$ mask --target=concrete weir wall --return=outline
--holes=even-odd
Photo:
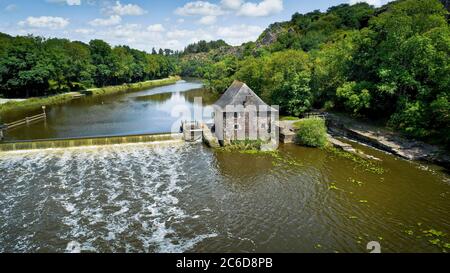
[[[9,142],[0,143],[0,151],[32,150],[39,149],[66,148],[72,147],[93,146],[99,146],[131,143],[164,142],[182,142],[182,134],[169,134],[154,134],[142,135],[120,136],[103,137],[85,138],[61,139],[41,140],[31,141]]]

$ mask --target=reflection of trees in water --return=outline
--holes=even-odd
[[[219,97],[218,94],[203,88],[198,88],[200,89],[195,89],[183,92],[175,93],[162,93],[136,97],[135,99],[139,101],[151,101],[163,103],[171,99],[174,95],[178,95],[183,97],[187,101],[193,104],[196,97],[202,97],[203,105],[211,105],[216,102]]]
[[[146,96],[142,96],[136,97],[136,100],[141,101],[151,101],[160,102],[162,103],[168,101],[172,97],[173,93],[158,93],[160,94],[155,94]]]
[[[204,106],[205,105],[211,105],[215,103],[218,100],[219,96],[218,94],[212,91],[210,91],[204,88],[200,88],[198,89],[194,89],[189,91],[183,92],[181,94],[186,100],[192,103],[194,103],[194,99],[197,97],[202,97]]]

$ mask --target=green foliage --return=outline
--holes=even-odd
[[[300,119],[298,117],[290,116],[280,116],[280,120],[283,121],[295,121]]]
[[[203,40],[200,41],[189,45],[185,48],[184,53],[185,54],[200,53],[205,52],[205,53],[215,49],[218,49],[224,47],[230,47],[224,40],[220,40],[207,42]]]
[[[239,151],[249,153],[251,154],[256,153],[260,150],[263,143],[261,140],[236,140],[238,141],[233,141],[228,145],[222,148],[223,151]]]
[[[299,116],[310,109],[313,103],[313,98],[310,87],[311,73],[308,56],[305,52],[290,50],[278,52],[270,56],[265,67],[264,74],[268,76],[264,80],[263,97],[268,98],[272,104],[279,105],[281,110],[286,113],[291,114],[295,116]]]
[[[450,146],[450,111],[449,107],[450,87],[450,27],[448,23],[449,13],[439,0],[397,0],[377,9],[364,3],[332,7],[325,12],[316,11],[305,14],[294,14],[291,21],[272,24],[255,43],[247,43],[225,55],[203,54],[201,64],[192,61],[192,67],[202,67],[197,76],[204,77],[212,88],[222,93],[234,78],[245,82],[268,103],[279,105],[282,114],[298,116],[314,107],[332,109],[387,122],[390,126],[408,136]],[[226,60],[232,56],[234,61],[228,69]],[[184,66],[191,67],[188,61]]]
[[[336,93],[337,97],[342,100],[347,110],[352,111],[356,114],[360,112],[362,109],[366,109],[370,107],[371,96],[368,90],[366,89],[359,90],[358,85],[354,82],[345,82],[341,87],[337,88]]]
[[[328,142],[327,135],[327,131],[324,119],[318,118],[308,118],[295,123],[294,126],[298,129],[297,136],[297,141],[301,144],[306,146],[315,147],[325,147]]]
[[[0,104],[0,114],[17,111],[32,111],[39,110],[44,105],[48,106],[53,105],[62,104],[72,100],[73,98],[73,94],[60,94],[47,97],[32,98],[21,101],[11,101],[4,104]],[[124,85],[90,89],[86,92],[93,96],[108,95],[118,93],[127,92],[145,89],[152,87],[165,85],[172,84],[179,80],[179,77],[172,77],[165,79],[155,80],[137,83]],[[86,88],[82,88],[83,90]]]
[[[139,82],[166,77],[177,73],[178,69],[173,56],[168,56],[171,52],[163,53],[164,55],[152,55],[123,46],[113,48],[105,42],[100,40],[92,40],[89,45],[79,42],[74,42],[64,39],[46,39],[31,36],[23,37],[11,37],[0,33],[0,96],[21,98],[22,97],[35,97],[51,95],[64,92],[81,90],[95,85],[99,87],[110,85]]]
[[[325,147],[325,150],[333,154],[342,158],[345,158],[352,161],[366,171],[376,174],[383,174],[385,171],[382,167],[376,164],[369,160],[362,158],[361,157],[356,155],[339,149],[331,146],[331,145]]]

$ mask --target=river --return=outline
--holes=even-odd
[[[380,242],[382,252],[443,252],[449,242],[450,222],[450,176],[438,167],[406,161],[365,146],[355,145],[366,153],[382,159],[378,166],[385,171],[381,174],[373,173],[357,163],[322,150],[282,144],[278,153],[261,154],[215,151],[200,144],[182,144],[170,146],[157,146],[149,144],[129,144],[125,145],[0,153],[0,252],[294,252],[368,252],[365,245],[372,241]],[[197,88],[196,83],[180,83],[176,85],[100,99],[84,98],[89,104],[84,105],[82,100],[50,109],[50,117],[46,124],[35,124],[38,133],[28,128],[15,131],[9,138],[22,139],[31,136],[39,138],[166,131],[168,127],[160,118],[169,116],[166,106],[173,100],[191,105],[188,88],[181,88],[179,84],[192,84]],[[146,120],[151,127],[139,129],[139,120]],[[157,94],[163,96],[143,99],[135,98]],[[83,130],[75,130],[77,122],[84,124]],[[84,121],[87,115],[93,117],[87,125]],[[114,118],[120,119],[121,126],[114,125]],[[162,90],[171,91],[163,95]]]
[[[139,92],[123,93],[108,96],[92,97],[86,97],[71,101],[70,103],[52,106],[47,109],[47,122],[39,122],[7,131],[5,137],[7,141],[36,139],[47,139],[77,137],[110,136],[140,134],[163,133],[171,132],[171,126],[180,118],[171,114],[175,106],[184,106],[188,110],[193,113],[195,97],[202,97],[204,106],[214,103],[218,97],[204,90],[200,81],[179,81],[177,84],[153,88]],[[2,118],[6,123],[23,118],[28,115],[38,114],[43,111],[39,110],[31,113],[25,113],[21,112],[8,114]]]

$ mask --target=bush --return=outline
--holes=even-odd
[[[263,143],[261,140],[238,140],[234,141],[230,141],[232,142],[224,148],[225,150],[232,151],[236,150],[243,151],[252,151],[250,150],[256,151],[260,150]]]
[[[309,118],[299,121],[293,125],[298,129],[297,138],[297,142],[302,145],[313,147],[325,147],[327,144],[327,131],[324,119],[318,118]]]

